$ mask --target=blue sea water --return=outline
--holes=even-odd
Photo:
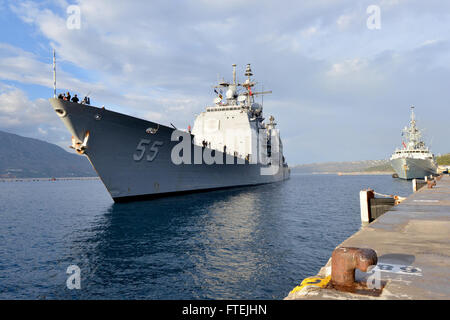
[[[412,191],[411,183],[387,176],[292,175],[290,180],[275,184],[179,196],[143,202],[114,204],[100,180],[0,182],[0,299],[281,299],[304,278],[316,274],[329,258],[334,248],[360,228],[359,190],[370,187],[381,193],[408,196]],[[81,273],[81,289],[69,290],[65,284],[69,276],[66,272],[69,265],[78,265]]]

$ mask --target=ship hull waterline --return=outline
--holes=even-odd
[[[437,168],[433,161],[428,159],[423,159],[401,158],[397,158],[390,161],[393,168],[397,174],[399,178],[407,180],[416,179],[424,179],[425,176],[436,175]]]
[[[238,158],[231,156],[226,156],[216,150],[222,158],[224,164],[207,164],[202,160],[201,164],[194,164],[194,154],[200,148],[203,154],[204,148],[191,145],[191,164],[174,164],[171,157],[172,150],[179,141],[171,141],[172,134],[175,129],[160,124],[92,106],[89,106],[53,98],[49,100],[53,108],[76,140],[83,141],[88,133],[87,146],[84,153],[88,158],[106,188],[115,202],[124,202],[150,199],[196,192],[203,192],[227,188],[259,185],[282,181],[289,178],[290,170],[286,165],[280,164],[279,169],[275,174],[261,174],[261,170],[268,167],[261,164],[252,164],[247,161],[240,159],[245,164],[238,164]],[[233,158],[233,164],[227,164],[227,158]],[[149,129],[153,129],[154,133],[149,133]]]

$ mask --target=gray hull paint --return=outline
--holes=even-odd
[[[189,192],[194,192],[215,189],[271,183],[288,179],[290,174],[289,167],[281,165],[277,173],[273,175],[261,175],[262,165],[258,164],[196,164],[174,164],[171,159],[172,148],[179,142],[171,141],[171,136],[174,129],[166,126],[103,109],[79,104],[57,99],[50,99],[51,104],[73,136],[82,142],[86,134],[89,130],[89,139],[85,153],[113,199],[117,201],[136,200]],[[153,161],[147,161],[148,149],[142,160],[136,161],[133,157],[136,153],[138,144],[143,139],[150,140],[148,147],[155,141],[162,141],[157,155]],[[154,134],[146,133],[146,129],[159,127],[158,131]],[[194,150],[191,154],[193,163]]]
[[[398,158],[398,159],[391,160],[391,165],[400,178],[409,180],[410,179],[424,179],[424,177],[429,175],[436,174],[436,170],[437,168],[435,164],[432,160],[424,159]],[[407,169],[405,171],[405,165]]]

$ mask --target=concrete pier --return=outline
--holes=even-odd
[[[376,266],[369,268],[368,272],[355,271],[355,286],[351,288],[336,288],[331,280],[331,258],[316,276],[304,280],[301,285],[293,289],[285,299],[289,300],[294,299],[446,299],[450,300],[450,176],[444,176],[430,188],[422,188],[384,214],[343,242],[338,248],[346,247],[367,248],[374,249],[379,259]]]

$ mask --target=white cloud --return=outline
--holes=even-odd
[[[17,81],[24,83],[31,83],[46,86],[52,85],[52,78],[43,76],[47,74],[51,75],[51,67],[43,63],[38,61],[35,55],[31,53],[5,43],[0,43],[0,79],[5,79]]]
[[[360,59],[356,58],[354,59],[348,59],[342,62],[334,63],[332,64],[331,68],[327,73],[328,75],[333,76],[337,76],[346,75],[358,72],[362,70],[363,68],[367,67],[367,61]]]
[[[353,19],[353,16],[349,14],[344,14],[339,16],[336,22],[339,28],[339,29],[344,30],[349,27]]]
[[[424,46],[433,45],[439,42],[439,40],[433,39],[431,40],[427,40],[422,43],[421,46]]]
[[[310,37],[318,33],[318,28],[313,26],[309,26],[311,27],[306,28],[301,31],[301,35],[304,37]]]
[[[405,0],[381,0],[380,5],[381,6],[385,7],[386,6],[396,6],[402,3],[404,3],[407,1]]]
[[[280,3],[269,1],[219,2],[190,0],[179,2],[175,5],[164,1],[137,1],[131,5],[123,1],[80,1],[81,13],[81,30],[68,30],[65,23],[67,2],[58,0],[56,8],[48,9],[45,3],[24,2],[19,4],[13,3],[14,12],[49,42],[43,46],[56,47],[58,63],[58,87],[84,93],[91,91],[93,104],[105,104],[107,108],[167,124],[172,122],[181,128],[192,122],[195,115],[212,101],[212,86],[219,74],[231,79],[231,63],[238,63],[238,79],[242,74],[246,63],[252,63],[256,78],[268,89],[273,89],[273,96],[265,101],[266,110],[276,115],[285,137],[298,135],[299,128],[291,118],[294,113],[308,124],[308,118],[318,119],[331,117],[328,128],[335,129],[362,110],[376,110],[382,114],[391,113],[399,117],[399,105],[409,105],[414,100],[425,103],[421,97],[426,96],[437,104],[448,100],[446,91],[438,92],[449,73],[450,58],[448,52],[450,26],[447,22],[449,5],[415,1],[384,1],[380,4],[382,12],[382,30],[370,31],[366,26],[366,7],[374,1],[343,1],[321,0],[305,2],[291,1]],[[0,79],[52,88],[51,63],[37,55],[4,43],[0,48]],[[320,125],[310,125],[307,130],[310,138],[322,136]],[[292,147],[287,152],[296,157],[296,162],[302,161],[302,156]],[[34,133],[40,128],[52,136],[51,128],[39,127],[35,122]],[[88,74],[87,80],[77,75],[76,70],[81,70],[80,74]],[[357,120],[348,127],[358,130]],[[3,119],[13,125],[17,118]],[[348,144],[355,138],[349,132]],[[321,143],[311,143],[311,148]],[[37,99],[30,103],[39,104]]]
[[[31,101],[27,98],[26,93],[19,89],[15,88],[10,88],[9,90],[1,92],[0,97],[0,117],[7,120],[1,124],[4,126],[9,124],[12,125],[20,124],[25,125],[46,123],[51,122],[56,119],[53,113],[48,102],[44,99],[36,99],[35,101]]]
[[[40,127],[38,127],[38,132],[43,135],[47,135],[48,131]]]
[[[48,141],[66,147],[70,144],[70,135],[59,119],[46,99],[39,98],[34,100],[30,100],[24,91],[13,86],[0,84],[0,130],[11,132]]]

